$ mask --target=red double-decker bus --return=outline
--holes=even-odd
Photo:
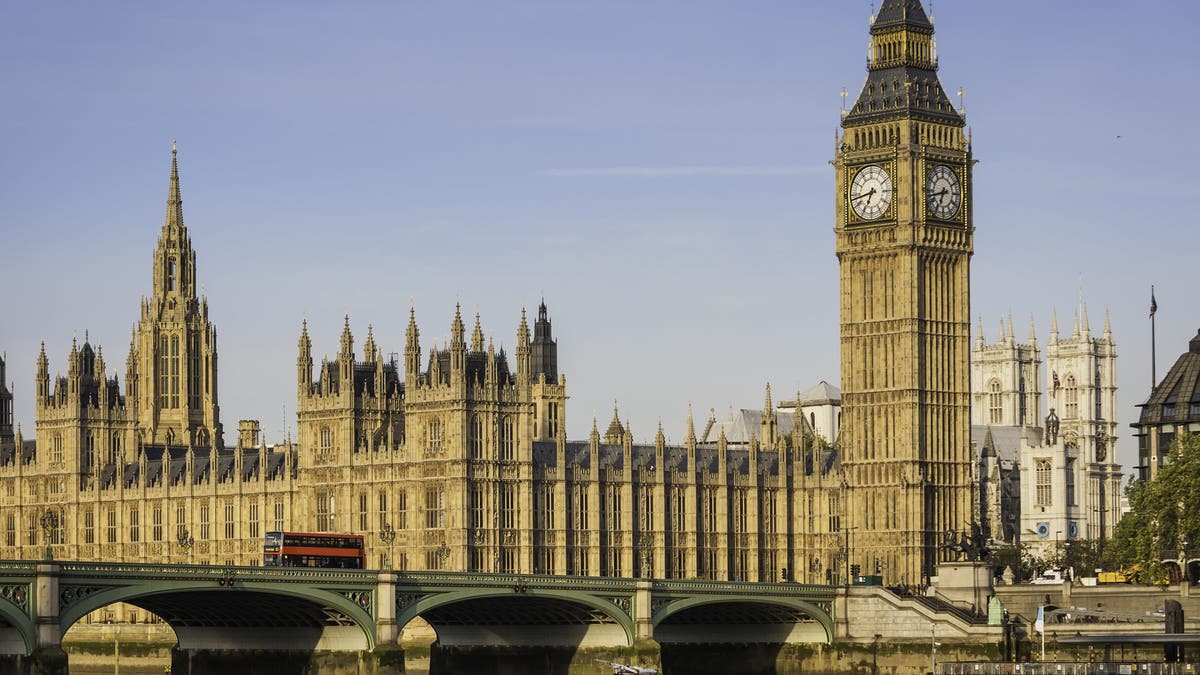
[[[263,567],[299,567],[361,569],[365,568],[364,540],[362,535],[345,534],[319,534],[273,531],[265,533]]]

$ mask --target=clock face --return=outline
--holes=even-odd
[[[893,190],[891,177],[886,170],[879,166],[873,165],[861,169],[854,178],[850,187],[850,203],[855,213],[864,220],[872,220],[877,219],[886,213],[891,202]]]
[[[957,173],[947,165],[937,165],[928,171],[926,187],[926,196],[928,211],[931,215],[941,219],[952,219],[958,214],[961,202],[961,188]]]

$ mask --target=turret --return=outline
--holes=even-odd
[[[451,327],[451,339],[449,347],[450,355],[450,367],[451,381],[457,383],[465,376],[465,359],[466,353],[465,328],[462,320],[460,304],[456,303],[455,315]]]
[[[364,361],[369,362],[376,358],[378,349],[373,334],[373,324],[368,324],[368,335],[364,345]]]
[[[1049,344],[1053,345],[1057,343],[1059,339],[1059,330],[1056,309],[1052,313],[1052,322],[1049,339]]]
[[[37,360],[36,389],[39,406],[48,404],[50,397],[48,366],[48,361],[45,350],[44,342],[42,342]]]
[[[415,321],[415,309],[410,306],[410,319],[406,332],[406,343],[404,355],[405,361],[405,376],[406,386],[411,389],[417,386],[420,376],[420,357],[419,330]]]
[[[685,428],[684,445],[688,447],[690,451],[694,450],[697,440],[693,415],[692,404],[689,402]]]
[[[770,386],[769,382],[766,386],[764,408],[762,413],[760,435],[762,443],[769,447],[774,445],[777,436],[776,431],[776,421],[772,399]]]
[[[297,376],[298,392],[301,397],[306,396],[311,391],[312,381],[312,367],[311,342],[307,329],[307,323],[305,319],[302,323],[302,331],[298,341]]]
[[[557,361],[557,345],[552,336],[552,328],[544,298],[539,305],[537,320],[534,327],[534,334],[531,349],[531,378],[535,381],[544,376],[546,383],[553,383],[558,380]]]
[[[135,417],[138,406],[139,386],[138,367],[137,342],[136,325],[131,331],[131,339],[126,362],[126,387],[127,405],[134,411]]]
[[[518,383],[522,385],[526,384],[530,381],[531,355],[530,335],[526,319],[526,313],[524,308],[522,308],[520,322],[518,328],[516,345],[517,377]]]
[[[474,328],[472,333],[471,346],[471,352],[476,354],[483,353],[484,349],[484,335],[482,330],[480,316],[478,312],[476,314]]]
[[[350,327],[348,315],[346,315],[344,321],[344,328],[340,338],[340,348],[338,360],[340,372],[340,377],[342,381],[342,391],[352,391],[352,383],[355,359],[353,348],[353,339]]]

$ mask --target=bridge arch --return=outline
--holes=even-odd
[[[635,640],[634,622],[627,610],[608,599],[584,592],[534,589],[530,588],[518,593],[510,589],[481,589],[477,588],[440,592],[432,591],[404,606],[397,614],[397,625],[403,627],[418,615],[431,625],[442,645],[475,646],[486,636],[489,642],[501,641],[508,646],[630,646]]]
[[[36,647],[36,635],[32,619],[18,607],[0,597],[0,654],[20,654],[24,655],[32,653]],[[32,602],[32,598],[25,601]]]
[[[88,613],[115,603],[124,602],[152,612],[168,623],[175,632],[181,649],[239,649],[294,650],[298,649],[369,650],[375,647],[375,623],[369,605],[376,601],[374,593],[349,594],[367,601],[365,605],[337,592],[304,586],[237,580],[230,586],[216,586],[212,580],[158,580],[93,590],[63,589],[64,594],[83,593],[82,598],[64,595],[59,624],[63,634]]]
[[[752,621],[756,613],[760,615],[763,623],[785,625],[790,618],[793,624],[798,624],[805,618],[813,620],[818,628],[814,631],[802,632],[803,641],[819,641],[827,644],[832,642],[834,634],[833,620],[828,612],[816,604],[797,598],[742,595],[721,595],[717,596],[699,596],[675,600],[660,607],[654,612],[651,618],[655,639],[661,642],[680,641],[682,630],[671,631],[677,620],[706,609],[712,610],[711,616],[695,624],[711,626],[721,625],[720,614],[722,609],[726,615],[737,615],[737,623],[744,625],[757,625]],[[777,638],[784,641],[797,635],[794,629],[790,631],[777,631],[772,634]],[[760,639],[747,641],[773,641]],[[770,636],[771,632],[759,634]]]

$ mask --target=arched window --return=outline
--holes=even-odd
[[[427,426],[427,452],[431,454],[440,454],[442,450],[443,438],[443,428],[441,418],[435,418],[430,420]]]
[[[1064,418],[1070,419],[1078,417],[1078,389],[1076,381],[1072,374],[1068,374],[1064,379],[1063,384],[1065,395]]]
[[[319,432],[318,450],[321,455],[329,455],[332,451],[332,430],[327,426],[321,428]]]
[[[176,290],[176,280],[177,266],[175,258],[168,258],[166,266],[166,292],[172,292]]]
[[[160,336],[158,354],[159,408],[169,408],[169,342],[167,336]]]
[[[988,386],[988,397],[989,419],[991,424],[1001,424],[1003,414],[1001,388],[1001,384],[998,379],[992,379]]]
[[[470,444],[472,458],[479,459],[483,457],[484,437],[484,425],[482,417],[477,414],[472,417],[471,435]]]
[[[515,451],[515,425],[512,416],[505,416],[502,422],[500,432],[500,460],[510,460],[514,459]]]
[[[1035,465],[1036,477],[1036,506],[1052,506],[1052,465],[1050,459],[1038,459]]]
[[[55,434],[53,441],[53,448],[51,458],[51,462],[57,464],[63,462],[63,440],[61,434]]]
[[[171,336],[171,357],[170,361],[171,377],[170,391],[171,395],[171,408],[179,408],[179,371],[180,369],[179,340],[178,336]]]

